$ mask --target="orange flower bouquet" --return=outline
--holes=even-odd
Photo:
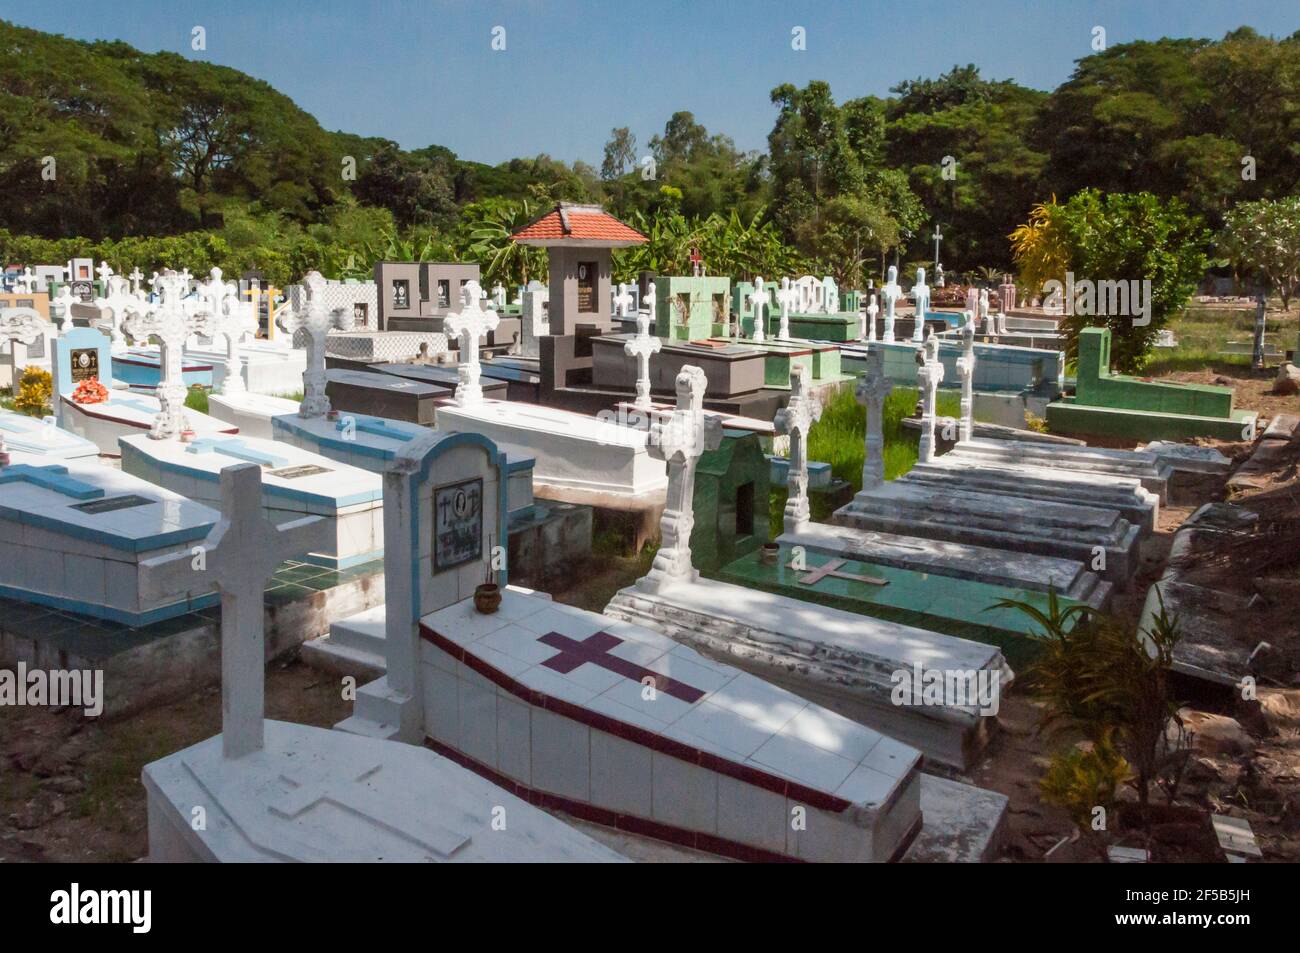
[[[73,391],[70,399],[79,404],[88,404],[101,403],[108,400],[109,392],[107,388],[99,382],[97,378],[92,377],[81,381]]]

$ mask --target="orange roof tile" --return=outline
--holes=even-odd
[[[533,244],[557,244],[570,241],[606,243],[622,245],[645,243],[648,238],[597,206],[569,205],[562,203],[513,234],[513,240]]]

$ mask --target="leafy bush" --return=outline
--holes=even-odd
[[[1131,768],[1116,748],[1108,731],[1099,739],[1091,744],[1054,755],[1040,782],[1040,789],[1044,802],[1064,809],[1082,836],[1103,858],[1107,858],[1106,849],[1105,826],[1095,827],[1096,811],[1100,808],[1108,822],[1117,802],[1117,789],[1131,778]]]
[[[52,389],[51,373],[35,366],[25,367],[19,379],[19,388],[14,401],[15,410],[34,416],[44,416],[51,413]]]

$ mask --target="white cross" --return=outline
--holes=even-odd
[[[648,285],[646,293],[642,298],[640,309],[644,311],[650,315],[652,321],[657,321],[655,284],[652,280]]]
[[[110,313],[110,333],[114,344],[125,344],[125,337],[121,328],[129,315],[148,311],[149,304],[137,295],[128,291],[126,279],[116,276],[110,276],[106,281],[105,296],[96,298],[94,304],[102,311],[107,309]]]
[[[956,365],[961,378],[961,390],[959,441],[968,441],[972,439],[973,431],[973,379],[976,360],[973,346],[975,331],[973,316],[968,310],[965,314],[965,322],[961,330],[963,342],[963,354],[958,358]],[[987,292],[982,298],[987,304]]]
[[[662,343],[659,338],[650,334],[649,328],[651,316],[649,312],[638,311],[637,317],[638,331],[636,335],[625,342],[625,354],[636,357],[638,362],[638,375],[636,385],[636,398],[634,404],[637,409],[648,410],[651,406],[651,383],[649,375],[649,364],[651,355],[660,351]]]
[[[703,369],[693,365],[684,365],[676,378],[677,407],[666,419],[653,422],[648,433],[647,449],[654,458],[668,461],[668,481],[666,506],[661,519],[661,545],[654,558],[650,571],[636,584],[645,591],[656,591],[672,583],[693,581],[698,575],[692,564],[690,541],[694,520],[693,506],[695,475],[699,458],[704,451],[716,449],[721,443],[722,427],[719,418],[704,415],[703,402],[707,381]]]
[[[797,298],[797,292],[791,285],[791,279],[787,276],[782,278],[781,286],[777,293],[777,300],[780,306],[780,323],[778,333],[778,340],[789,340],[789,318],[791,309]]]
[[[504,308],[506,304],[506,288],[498,282],[493,288],[493,300],[497,308]]]
[[[902,296],[902,290],[897,281],[897,266],[891,265],[888,269],[886,283],[881,290],[882,298],[884,302],[885,314],[882,339],[882,343],[893,343],[895,339],[894,334],[894,328],[896,317],[895,311],[897,302]]]
[[[144,276],[136,266],[128,277],[132,284],[132,293],[139,296],[141,282]]]
[[[876,318],[880,310],[877,301],[877,297],[874,293],[870,295],[869,304],[866,309],[865,314],[865,334],[860,329],[859,339],[865,340],[870,343],[876,342]]]
[[[263,749],[265,663],[264,592],[267,580],[284,560],[329,546],[330,524],[319,516],[310,516],[273,526],[263,513],[261,467],[254,463],[240,463],[221,469],[221,517],[200,546],[141,561],[143,590],[153,600],[184,592],[200,595],[215,585],[221,593],[222,746],[225,758],[236,758]]]
[[[883,350],[872,348],[867,355],[866,370],[857,383],[855,393],[858,402],[864,406],[866,419],[862,487],[864,493],[879,486],[884,482],[883,439],[883,405],[893,388],[893,383],[884,373]]]
[[[495,311],[484,309],[480,301],[479,285],[471,279],[461,288],[462,306],[460,313],[448,313],[444,321],[445,332],[459,337],[461,362],[458,374],[459,380],[455,393],[455,400],[458,406],[469,406],[481,403],[483,395],[480,383],[479,338],[499,325],[499,319]]]
[[[634,302],[634,299],[626,283],[620,283],[618,287],[618,293],[613,297],[613,302],[615,313],[618,317],[626,317],[630,309]]]
[[[65,333],[71,330],[73,326],[71,307],[78,300],[73,294],[69,285],[64,284],[59,290],[52,303],[60,310],[60,332]]]
[[[916,282],[911,293],[915,302],[914,326],[912,339],[914,343],[920,344],[924,339],[924,326],[927,308],[930,298],[930,290],[925,281],[925,268],[919,267],[916,273]]]
[[[973,286],[967,288],[965,306],[966,310],[973,313],[979,313],[979,291]]]
[[[109,278],[113,276],[114,272],[106,260],[102,260],[96,270],[96,272],[99,276],[102,283],[106,286]]]
[[[997,329],[994,323],[994,319],[990,311],[988,291],[983,291],[980,296],[978,302],[978,313],[984,325],[986,333],[993,334],[997,334]]]
[[[291,335],[301,328],[306,332],[306,361],[304,373],[304,396],[299,409],[299,417],[316,418],[326,415],[331,408],[326,392],[325,349],[328,332],[333,328],[351,330],[353,323],[353,312],[351,308],[328,309],[325,303],[326,281],[318,271],[312,271],[301,281],[306,293],[301,309],[287,305],[276,314],[275,318],[282,330]]]
[[[940,242],[943,237],[936,222],[935,230],[932,237],[935,243],[935,256],[936,268],[939,264]]]
[[[32,293],[35,276],[30,267],[26,266],[22,274],[15,278],[15,290],[20,292],[27,293]]]
[[[925,343],[924,354],[926,358],[918,369],[917,377],[922,399],[922,430],[918,455],[918,463],[931,463],[935,455],[935,443],[936,405],[937,389],[944,376],[944,368],[938,357],[939,343],[932,328]]]
[[[186,388],[183,382],[183,350],[185,341],[194,334],[211,334],[211,316],[183,299],[188,290],[188,279],[183,275],[168,271],[152,280],[158,299],[141,310],[129,313],[124,322],[125,331],[135,340],[144,340],[154,335],[160,341],[160,363],[161,377],[157,392],[161,407],[151,426],[150,437],[156,439],[177,438],[187,427],[184,406]]]
[[[765,339],[764,332],[764,308],[768,302],[768,297],[765,291],[763,278],[760,276],[755,278],[754,289],[748,296],[753,308],[754,324],[753,341],[762,343]]]
[[[774,432],[790,436],[790,453],[787,474],[788,497],[784,512],[783,526],[786,533],[796,532],[810,520],[808,496],[808,471],[807,448],[809,431],[822,414],[822,404],[811,394],[809,382],[809,368],[805,365],[795,365],[790,372],[791,395],[787,406],[778,411],[774,419]]]
[[[220,291],[213,284],[220,284],[221,270],[214,267],[211,272],[212,280],[205,288],[204,297],[214,309],[212,313],[212,331],[225,337],[227,349],[226,373],[217,392],[226,395],[244,393],[246,389],[243,377],[242,356],[240,342],[246,336],[255,336],[259,326],[255,301],[240,301],[237,284],[226,283]]]

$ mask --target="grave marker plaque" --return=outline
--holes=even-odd
[[[393,300],[393,308],[399,310],[405,310],[409,308],[410,297],[409,296],[409,280],[395,280],[392,282]]]
[[[313,464],[302,464],[267,471],[272,475],[282,479],[297,479],[332,472],[330,469]]]
[[[84,503],[74,504],[72,508],[90,514],[99,514],[151,504],[158,501],[132,494],[121,496],[95,500]]]
[[[477,560],[482,554],[483,510],[483,481],[481,477],[436,488],[434,496],[434,535],[433,556],[435,573]]]
[[[73,382],[78,382],[91,378],[99,379],[99,351],[95,348],[80,348],[71,350],[71,377]]]
[[[578,273],[577,293],[578,297],[578,312],[593,312],[597,310],[594,293],[596,262],[580,262],[577,267]]]

